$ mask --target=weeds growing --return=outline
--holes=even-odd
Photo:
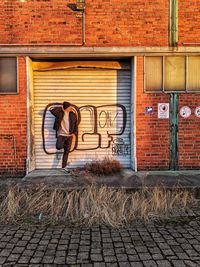
[[[121,189],[114,189],[103,186],[101,187],[89,186],[80,190],[73,190],[69,191],[62,189],[55,189],[39,185],[37,188],[32,188],[24,189],[17,186],[10,188],[5,194],[1,195],[0,209],[1,215],[0,221],[3,223],[23,222],[24,218],[35,218],[35,222],[41,221],[45,218],[49,218],[50,221],[63,222],[68,224],[83,225],[89,226],[94,225],[109,225],[113,227],[119,227],[130,223],[135,220],[146,220],[165,217],[174,212],[181,209],[185,209],[189,205],[194,202],[194,196],[189,192],[180,188],[176,188],[171,191],[161,187],[156,187],[152,189],[144,188],[140,191],[132,192]]]
[[[98,176],[105,175],[111,175],[116,173],[120,173],[122,170],[122,166],[119,161],[107,158],[104,159],[100,161],[100,160],[93,161],[85,164],[84,169],[85,171],[93,174]]]

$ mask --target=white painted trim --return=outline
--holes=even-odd
[[[134,114],[135,110],[134,105],[134,96],[135,86],[135,82],[134,67],[135,69],[134,62],[134,58],[132,58],[131,61],[131,135],[130,139],[131,151],[131,167],[134,171],[135,169],[135,162],[134,145],[135,145],[134,138],[134,127],[135,121]]]
[[[32,139],[31,141],[32,132],[31,131],[33,126],[32,115],[33,110],[30,110],[30,106],[33,105],[33,99],[32,80],[32,73],[31,75],[32,67],[32,60],[28,57],[26,57],[26,92],[27,94],[26,99],[27,117],[27,147],[26,172],[27,174],[32,171],[35,167],[32,163],[33,159],[31,157],[33,156],[31,152]]]
[[[134,146],[133,145],[134,153],[133,152],[134,156],[135,170],[136,173],[137,171],[137,150],[136,133],[136,122],[137,124],[136,117],[136,110],[137,112],[136,106],[137,96],[136,98],[137,94],[137,79],[136,81],[137,77],[137,57],[135,56],[132,60],[133,72],[134,78],[134,82],[133,101],[134,104],[133,109],[134,122],[133,127],[133,140],[134,138],[133,142]]]
[[[26,57],[26,102],[27,118],[27,147],[26,164],[26,176],[29,172],[30,152],[30,120],[29,103],[29,80],[28,76],[29,72],[28,68],[29,62],[29,57]]]

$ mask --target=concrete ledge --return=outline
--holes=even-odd
[[[123,170],[122,173],[110,176],[96,176],[88,175],[82,176],[84,174],[76,175],[72,172],[67,174],[63,169],[58,169],[56,170],[36,170],[30,173],[22,179],[21,183],[36,183],[40,182],[51,185],[57,186],[61,185],[67,187],[80,187],[92,184],[101,185],[105,185],[111,187],[121,187],[129,189],[140,189],[144,187],[154,187],[158,185],[163,186],[167,188],[172,188],[176,186],[187,188],[200,188],[200,170],[188,171],[152,171],[134,172],[131,170]]]
[[[135,46],[137,47],[132,46],[132,47],[127,46],[99,47],[83,47],[71,46],[67,44],[61,44],[63,45],[55,44],[0,44],[0,54],[17,56],[22,55],[29,56],[37,58],[44,57],[76,57],[80,58],[89,57],[132,57],[136,55],[164,55],[162,54],[169,55],[181,55],[179,54],[188,55],[190,54],[195,55],[200,55],[200,46],[191,46],[169,47],[159,46],[155,47],[149,46],[151,47]]]

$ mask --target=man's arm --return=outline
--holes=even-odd
[[[60,114],[62,111],[62,107],[55,107],[50,109],[51,114],[58,118]]]
[[[70,130],[70,134],[76,133],[78,128],[78,124],[77,117],[74,112],[70,112],[70,120],[69,118],[70,127],[69,132]]]

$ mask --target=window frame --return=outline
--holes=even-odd
[[[0,90],[0,96],[3,95],[18,95],[19,93],[19,63],[18,65],[19,61],[19,58],[14,56],[13,57],[9,56],[8,57],[4,56],[1,56],[0,59],[1,61],[1,58],[15,58],[16,60],[16,77],[17,75],[16,80],[16,85],[17,89],[16,87],[16,92],[1,92]]]
[[[181,94],[188,93],[200,93],[200,87],[199,90],[189,90],[188,87],[188,66],[189,56],[187,55],[174,55],[177,56],[185,57],[185,88],[184,90],[180,90],[176,91],[175,90],[169,91],[164,89],[165,79],[165,74],[164,76],[165,70],[165,58],[172,55],[162,56],[164,55],[160,55],[157,57],[162,57],[162,87],[160,91],[150,91],[146,90],[146,64],[145,66],[146,57],[154,57],[157,55],[153,55],[149,56],[144,56],[144,65],[143,78],[144,90],[143,88],[144,93],[150,94],[152,93],[156,94],[167,93],[183,93]],[[198,56],[200,55],[195,55]]]

